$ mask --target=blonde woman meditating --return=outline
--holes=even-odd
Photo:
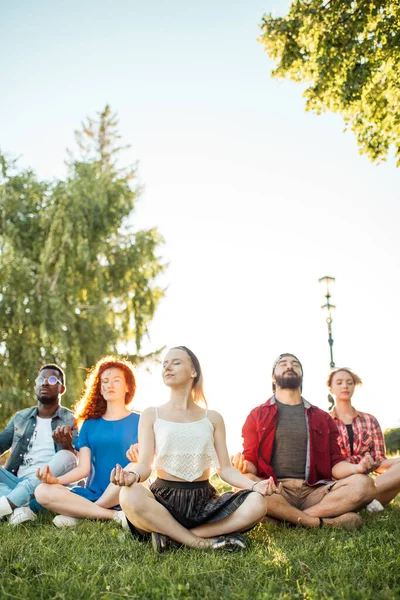
[[[335,405],[330,414],[335,420],[339,433],[338,441],[342,455],[348,461],[354,464],[358,464],[364,459],[369,460],[372,468],[378,475],[375,480],[377,491],[376,498],[366,508],[368,512],[375,512],[382,510],[384,506],[391,502],[400,491],[400,457],[391,459],[386,457],[386,453],[384,437],[377,419],[373,415],[356,410],[352,404],[352,398],[356,387],[362,385],[362,379],[348,368],[336,368],[328,377],[327,384],[335,399]]]
[[[200,403],[206,406],[203,390],[203,379],[200,364],[193,352],[183,345],[170,349],[163,362],[162,374],[165,385],[170,388],[170,401],[158,408],[149,408],[142,413],[139,425],[139,461],[134,469],[123,469],[118,464],[111,476],[111,481],[121,486],[120,501],[133,535],[144,538],[151,533],[153,546],[156,551],[164,551],[170,544],[171,540],[192,548],[238,550],[244,549],[249,542],[239,532],[248,530],[257,524],[266,513],[266,496],[278,491],[272,478],[256,482],[251,481],[231,465],[226,446],[224,422],[220,414],[202,407]],[[209,481],[211,468],[217,468],[222,479],[231,485],[242,489],[238,492],[229,492],[219,495]],[[148,489],[139,483],[149,478],[155,454],[154,468],[157,472],[157,478]]]
[[[54,518],[53,523],[58,527],[74,526],[80,524],[82,518],[110,520],[114,519],[126,526],[125,516],[117,509],[120,488],[110,484],[110,473],[116,462],[127,464],[126,453],[130,446],[137,442],[139,414],[128,410],[127,406],[135,395],[136,385],[132,363],[111,356],[107,356],[98,361],[87,377],[84,394],[76,406],[75,415],[78,423],[82,423],[76,448],[79,452],[77,467],[61,477],[55,477],[47,466],[36,474],[43,483],[36,488],[35,496],[39,503],[48,509],[59,514]],[[85,488],[77,486],[69,490],[66,486],[87,477]]]

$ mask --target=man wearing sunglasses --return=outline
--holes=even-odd
[[[76,457],[73,446],[77,438],[78,433],[76,424],[72,411],[60,405],[61,396],[65,390],[65,373],[59,366],[54,364],[46,364],[40,368],[35,383],[35,393],[37,397],[37,405],[17,412],[0,434],[0,455],[12,448],[5,468],[0,467],[0,519],[6,517],[11,525],[16,525],[25,521],[34,520],[39,507],[33,498],[34,490],[40,483],[36,476],[36,470],[48,464],[52,472],[57,476],[63,475],[76,466]]]

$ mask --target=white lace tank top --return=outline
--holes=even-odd
[[[204,419],[188,423],[172,422],[159,419],[156,407],[156,419],[154,423],[155,447],[156,459],[153,467],[155,470],[160,469],[174,476],[189,482],[196,480],[209,468],[220,468],[214,445],[214,428],[208,417],[208,410]]]

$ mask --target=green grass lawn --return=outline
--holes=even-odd
[[[249,534],[252,544],[250,551],[238,554],[182,549],[159,555],[154,554],[150,543],[138,542],[112,522],[85,522],[77,528],[60,530],[52,526],[50,514],[44,514],[35,522],[12,528],[5,522],[0,522],[0,599],[56,599],[75,600],[135,598],[176,599],[188,598],[261,600],[270,598],[339,599],[400,599],[400,502],[396,502],[383,512],[373,515],[362,513],[364,524],[362,529],[353,533],[330,529],[312,530],[260,525]]]

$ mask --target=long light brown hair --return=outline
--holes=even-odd
[[[125,399],[125,405],[129,404],[133,399],[136,389],[136,382],[134,372],[134,366],[130,361],[118,358],[110,355],[100,359],[88,373],[83,392],[81,397],[74,407],[74,415],[79,424],[88,419],[97,419],[105,414],[107,407],[107,403],[101,393],[101,376],[104,371],[111,368],[117,368],[123,371],[128,388]]]
[[[196,372],[196,376],[193,381],[192,390],[192,395],[193,399],[196,404],[202,404],[207,408],[207,401],[204,392],[204,384],[201,366],[199,361],[197,357],[190,349],[185,346],[177,346],[171,349],[176,349],[183,350],[189,357]]]

